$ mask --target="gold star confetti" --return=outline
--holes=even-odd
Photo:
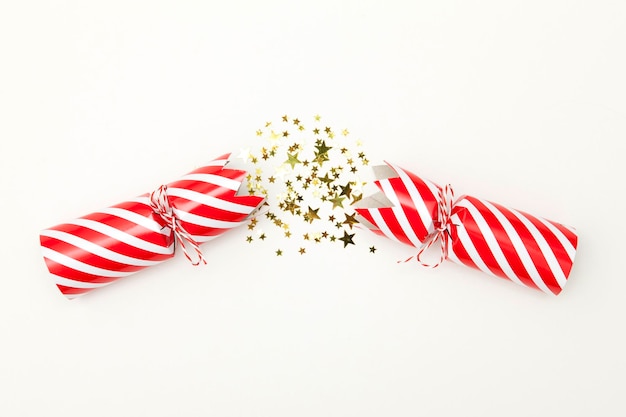
[[[338,239],[344,243],[344,248],[347,247],[348,244],[350,244],[354,245],[353,238],[355,234],[348,234],[344,229],[344,236]]]
[[[348,198],[352,197],[351,196],[352,191],[350,183],[349,183],[344,186],[340,185],[341,191],[340,195],[343,195],[347,197]]]
[[[354,194],[352,195],[352,199],[351,204],[353,205],[358,201],[362,199],[363,195],[362,193],[360,194]]]
[[[304,216],[305,221],[311,223],[315,220],[320,218],[318,214],[319,208],[317,209],[312,209],[309,205],[308,210],[308,211]]]
[[[337,207],[343,208],[343,202],[345,199],[346,198],[336,194],[335,195],[333,198],[329,199],[330,202],[332,202],[332,207],[333,209]]]
[[[358,224],[358,220],[356,220],[356,214],[350,215],[346,213],[345,214],[345,221],[341,224],[345,224],[348,225],[352,230],[352,226],[355,224]]]
[[[249,243],[281,238],[290,239],[289,245],[297,249],[299,255],[310,254],[309,245],[342,242],[344,248],[355,243],[357,230],[352,227],[358,222],[351,205],[360,200],[365,183],[361,177],[361,171],[367,164],[366,154],[360,148],[361,142],[355,139],[347,128],[336,129],[326,123],[320,125],[322,117],[316,114],[312,119],[293,117],[284,114],[278,123],[270,121],[265,122],[263,127],[255,131],[257,146],[251,149],[242,149],[239,158],[245,163],[252,163],[254,167],[247,179],[247,193],[266,196],[266,205],[270,210],[248,222],[248,229],[256,231],[256,238],[247,235],[245,240]],[[276,256],[289,255],[282,249],[276,249]],[[271,231],[274,226],[281,231],[277,234]]]
[[[377,249],[376,250],[375,246],[371,246],[370,248],[369,246],[369,252],[371,253],[375,253]]]
[[[292,169],[294,169],[296,164],[300,164],[302,162],[298,160],[298,154],[293,154],[287,153],[287,157],[289,158],[285,161],[285,163],[290,165]]]

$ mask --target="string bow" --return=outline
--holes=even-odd
[[[207,262],[203,255],[198,243],[184,228],[180,223],[180,219],[176,215],[170,203],[167,193],[167,185],[162,185],[150,194],[150,205],[155,213],[159,215],[170,229],[173,231],[177,241],[187,259],[195,266],[199,265],[202,261],[205,265]],[[195,251],[197,260],[194,261],[188,251],[188,246]]]
[[[439,188],[438,195],[438,216],[434,223],[435,228],[434,232],[427,236],[415,258],[424,266],[430,268],[436,268],[448,258],[449,250],[449,241],[451,237],[449,228],[451,224],[451,220],[452,210],[454,206],[454,193],[451,185],[447,184],[443,188]],[[424,262],[421,258],[425,251],[438,241],[440,242],[440,259],[434,264],[429,264]]]

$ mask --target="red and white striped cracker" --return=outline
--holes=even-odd
[[[577,247],[577,235],[573,228],[484,200],[469,196],[462,196],[453,203],[450,220],[446,230],[450,233],[447,257],[454,262],[475,268],[494,276],[505,278],[522,285],[556,295],[561,292],[566,283],[572,267]],[[376,233],[400,242],[420,248],[435,230],[435,221],[438,217],[438,198],[440,187],[401,168],[387,163],[397,176],[374,181],[389,202],[389,207],[360,207],[355,209],[361,216],[362,223]]]
[[[44,230],[40,234],[40,241],[44,258],[47,266],[61,292],[69,298],[74,298],[145,268],[160,263],[173,257],[175,250],[174,232],[154,210],[151,205],[150,194],[146,193],[133,199]],[[226,154],[167,185],[167,193],[169,201],[180,224],[198,243],[207,242],[232,228],[243,224],[248,218],[264,201],[264,197],[236,195],[247,172],[224,168],[230,155]]]

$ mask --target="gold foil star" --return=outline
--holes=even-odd
[[[344,236],[338,239],[344,243],[344,248],[347,247],[348,244],[350,244],[354,245],[353,238],[355,234],[348,234],[344,229]]]
[[[328,154],[326,153],[322,153],[316,152],[315,155],[314,162],[320,165],[322,165],[324,162],[329,160]]]
[[[284,210],[287,211],[291,212],[291,214],[294,214],[297,209],[301,207],[295,203],[295,201],[290,199],[285,202],[285,205]]]
[[[328,147],[325,142],[326,141],[318,141],[318,142],[315,147],[320,154],[327,154],[332,148],[333,147]]]
[[[299,160],[298,159],[298,154],[296,153],[294,154],[288,153],[288,159],[284,162],[290,165],[292,169],[294,169],[296,164],[298,164],[302,162]]]
[[[358,224],[358,220],[356,220],[356,214],[350,215],[346,213],[344,213],[345,217],[345,222],[344,220],[343,224],[348,224],[351,230],[354,224]]]
[[[314,209],[309,206],[308,208],[308,212],[304,215],[305,220],[311,223],[315,220],[320,218],[318,214],[319,208],[315,209]]]
[[[349,198],[351,197],[351,195],[352,191],[350,183],[348,183],[344,186],[339,185],[342,191],[341,191],[340,195],[344,195]]]
[[[351,204],[353,204],[362,199],[363,195],[362,193],[360,194],[352,194],[352,200]]]
[[[332,209],[335,209],[336,207],[343,208],[343,202],[345,199],[346,198],[336,194],[334,194],[336,195],[332,198],[328,200],[333,203]]]

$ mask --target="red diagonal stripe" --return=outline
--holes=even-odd
[[[495,203],[492,203],[509,221],[521,239],[530,256],[530,257],[538,272],[540,277],[551,291],[556,295],[562,290],[555,278],[547,262],[543,253],[532,235],[520,220],[514,215],[507,208]]]
[[[475,269],[480,270],[469,255],[466,250],[461,241],[458,237],[457,226],[453,224],[450,228],[451,238],[451,249],[462,264],[471,268]]]
[[[77,281],[80,281],[90,283],[110,283],[120,278],[117,277],[105,277],[87,273],[68,267],[46,257],[44,257],[47,267],[51,273],[59,276]]]
[[[423,219],[420,217],[418,212],[415,207],[415,205],[404,183],[401,178],[394,178],[389,180],[390,184],[394,190],[399,201],[402,209],[411,227],[419,241],[423,242],[428,235],[427,226],[433,223],[433,218]]]
[[[98,256],[73,245],[58,239],[46,236],[41,236],[41,245],[86,264],[100,268],[115,271],[126,272],[142,270],[146,266],[135,266],[122,263]]]
[[[563,225],[559,223],[548,220],[545,221],[547,221],[554,226],[560,231],[561,231],[574,248],[575,250],[577,246],[578,236],[574,233],[569,229]]]
[[[436,218],[438,208],[437,205],[437,197],[432,193],[430,189],[426,184],[424,180],[419,177],[408,171],[405,171],[413,183],[416,187],[421,197],[430,213],[432,218]],[[437,189],[442,188],[436,185]]]
[[[567,278],[570,272],[573,263],[564,247],[551,230],[535,217],[523,212],[519,212],[523,215],[536,227],[549,245],[551,250],[554,254],[559,264],[559,265],[565,276]]]
[[[66,224],[61,224],[49,229],[61,231],[77,236],[113,251],[124,255],[139,259],[157,261],[165,260],[170,258],[174,255],[163,254],[159,254],[141,249],[131,245],[129,245],[111,237],[88,228],[76,225]],[[169,247],[172,237],[161,235],[162,242],[158,245],[165,247]]]
[[[244,220],[249,215],[241,213],[238,213],[202,204],[195,201],[186,199],[186,198],[174,196],[169,196],[170,205],[182,211],[193,214],[210,219],[225,221],[236,222]]]
[[[496,239],[505,257],[516,276],[528,287],[539,289],[530,277],[520,258],[503,226],[492,212],[483,204],[481,200],[470,196],[465,196],[464,198],[470,201],[480,212],[490,228],[493,232]]]
[[[69,287],[62,285],[57,284],[57,286],[63,295],[81,295],[92,290],[91,288],[79,288]]]
[[[378,226],[374,220],[370,212],[373,209],[363,208],[355,208],[355,211],[371,224],[377,227],[378,228]],[[375,231],[378,229],[370,229],[370,230]]]
[[[138,224],[110,214],[96,212],[84,216],[81,218],[92,220],[102,224],[107,225],[123,232],[127,233],[147,242],[157,245],[167,247],[166,241],[166,237],[162,234],[146,228]],[[142,213],[137,213],[140,214],[146,216]]]
[[[475,220],[470,211],[463,207],[456,207],[455,213],[461,221],[461,227],[464,227],[478,254],[482,260],[492,273],[497,276],[507,279],[509,279],[500,267]]]
[[[394,236],[400,241],[408,245],[413,246],[411,242],[408,238],[404,232],[391,208],[380,208],[379,211],[385,223]]]

